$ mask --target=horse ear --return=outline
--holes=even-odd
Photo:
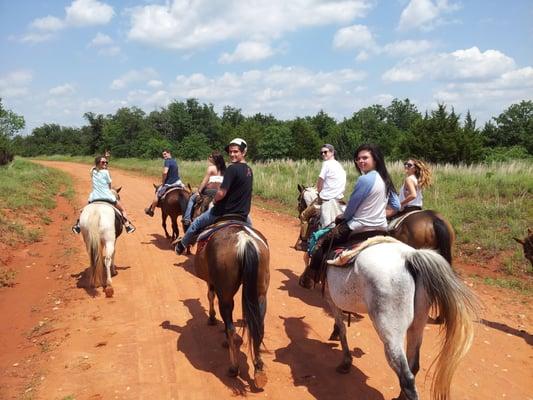
[[[301,184],[298,184],[298,190],[301,194],[303,192],[304,188]]]
[[[121,187],[120,187],[116,189],[116,191],[118,194],[121,190]]]
[[[153,183],[153,187],[156,189],[159,187],[157,185]]]
[[[187,183],[187,186],[190,192],[192,192],[192,189],[190,183]]]
[[[523,246],[525,243],[525,242],[515,237],[512,238]]]
[[[533,235],[533,230],[530,228],[528,228],[528,236],[529,236]]]

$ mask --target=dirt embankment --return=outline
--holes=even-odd
[[[310,291],[298,287],[297,280],[303,269],[302,254],[292,249],[298,230],[297,219],[256,208],[252,212],[253,224],[268,238],[271,249],[271,281],[265,331],[265,360],[269,381],[263,392],[251,389],[253,371],[244,345],[240,353],[241,372],[237,379],[227,377],[228,351],[221,346],[223,339],[222,322],[215,327],[207,326],[206,284],[194,276],[190,257],[174,255],[163,235],[159,215],[151,219],[142,213],[153,193],[150,179],[110,168],[114,183],[123,187],[122,200],[138,229],[134,234],[121,236],[118,241],[116,259],[119,274],[114,278],[115,296],[112,300],[76,286],[88,263],[81,237],[74,236],[69,229],[77,214],[68,203],[60,199],[58,208],[51,212],[52,224],[46,228],[45,240],[28,248],[15,250],[3,246],[3,261],[18,271],[16,287],[0,289],[0,399],[65,399],[229,399],[238,396],[277,399],[390,399],[399,393],[398,381],[385,360],[382,345],[367,317],[348,328],[348,339],[354,355],[354,367],[348,375],[338,375],[334,368],[341,360],[340,345],[327,341],[333,321],[322,309],[323,301],[318,290]],[[531,306],[528,299],[513,292],[480,285],[467,280],[483,302],[483,323],[477,324],[475,344],[455,376],[452,393],[454,399],[533,399],[533,358],[531,328]],[[429,380],[423,380],[437,349],[439,327],[429,324],[426,329],[417,384],[422,398],[429,398]],[[70,172],[76,181],[77,205],[85,204],[90,185],[86,166],[48,161],[48,165]],[[236,301],[235,320],[241,318],[240,297]]]

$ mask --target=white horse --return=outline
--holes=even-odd
[[[338,326],[343,353],[343,361],[337,368],[338,372],[347,373],[352,366],[352,357],[348,346],[342,312],[368,313],[379,336],[384,344],[387,361],[399,378],[401,390],[400,399],[415,400],[419,398],[415,385],[415,376],[419,369],[419,354],[424,330],[430,308],[437,307],[443,319],[444,341],[436,360],[431,391],[432,398],[441,400],[450,398],[451,379],[460,361],[469,349],[473,339],[473,324],[476,314],[477,302],[474,296],[455,274],[446,260],[434,250],[416,250],[400,242],[391,243],[390,237],[387,242],[378,243],[362,249],[353,261],[341,267],[326,266],[325,294]],[[404,340],[407,339],[407,356],[404,350]],[[303,274],[308,278],[308,269]]]
[[[118,233],[115,228],[115,211],[113,206],[104,202],[93,202],[84,207],[80,217],[80,227],[90,260],[89,278],[91,287],[103,287],[107,297],[112,297],[114,292],[112,285],[112,272],[115,268],[114,263],[115,245],[116,239],[121,232],[121,227]]]

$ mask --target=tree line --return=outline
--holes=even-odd
[[[248,143],[248,158],[256,161],[272,159],[315,159],[322,144],[331,142],[337,150],[340,159],[351,159],[354,149],[363,142],[371,142],[379,145],[389,160],[413,157],[440,163],[468,163],[515,158],[528,158],[533,156],[533,101],[523,101],[512,105],[479,128],[469,112],[463,117],[447,105],[439,104],[436,109],[421,113],[409,99],[393,99],[389,106],[374,105],[360,109],[341,121],[337,121],[322,110],[315,115],[289,120],[280,120],[269,114],[258,113],[247,117],[237,108],[225,106],[220,116],[214,109],[213,104],[200,104],[198,100],[173,101],[167,106],[148,113],[136,107],[125,107],[106,115],[89,112],[84,115],[86,123],[83,127],[67,127],[56,124],[45,124],[36,128],[28,136],[17,135],[24,127],[24,118],[4,108],[0,98],[0,153],[15,154],[28,157],[57,154],[72,155],[96,155],[109,148],[115,157],[157,158],[163,148],[169,148],[178,159],[205,159],[213,149],[222,149],[228,141],[235,137],[243,137]]]

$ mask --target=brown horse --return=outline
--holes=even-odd
[[[263,340],[264,332],[264,321],[267,303],[267,292],[269,284],[269,249],[266,239],[257,231],[243,225],[229,224],[216,231],[211,235],[204,248],[197,252],[194,261],[196,274],[208,283],[209,315],[208,323],[212,325],[216,324],[214,305],[215,293],[218,299],[220,313],[225,325],[225,331],[229,348],[230,364],[229,375],[234,377],[238,375],[239,369],[237,361],[236,331],[233,320],[234,297],[242,283],[243,287],[242,298],[243,318],[248,329],[249,347],[254,367],[254,382],[256,387],[261,388],[266,384],[267,378],[260,352],[260,346]]]
[[[533,266],[533,231],[529,227],[528,230],[527,235],[523,240],[515,237],[513,239],[522,245],[524,254],[524,257],[529,260],[532,266]]]
[[[162,216],[162,226],[165,232],[166,238],[172,241],[179,237],[179,230],[177,220],[179,215],[182,215],[186,209],[189,198],[191,194],[190,188],[175,187],[168,190],[159,201],[157,206],[161,208]],[[172,228],[172,236],[169,235],[166,223],[167,217],[170,217]],[[155,191],[160,187],[154,184]]]

